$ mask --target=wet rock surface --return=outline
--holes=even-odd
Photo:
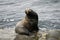
[[[7,28],[9,29],[6,28],[4,29],[0,29],[0,40],[21,40],[19,39],[24,40],[60,40],[60,29],[53,30],[49,30],[48,32],[41,31],[39,30],[37,37],[32,36],[20,35],[18,33],[18,35],[13,31],[16,29],[12,28]]]

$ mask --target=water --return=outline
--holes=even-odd
[[[39,27],[43,28],[52,29],[60,29],[60,0],[0,0],[0,29],[3,28],[7,28],[5,27],[10,28],[8,27],[12,28],[10,27],[15,27],[16,23],[22,19],[24,18],[25,14],[24,15],[24,11],[26,8],[30,8],[37,12],[39,17],[39,25],[38,23]]]

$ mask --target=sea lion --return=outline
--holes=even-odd
[[[25,18],[21,20],[21,21],[17,23],[15,30],[16,33],[20,34],[29,35],[33,33],[37,33],[39,29],[38,28],[38,16],[36,12],[35,12],[31,9],[27,8],[25,11],[26,16],[25,17]]]

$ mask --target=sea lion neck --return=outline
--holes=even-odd
[[[38,21],[38,16],[36,16],[26,15],[25,18],[28,19],[37,19]]]

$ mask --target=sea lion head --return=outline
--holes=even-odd
[[[34,18],[33,19],[35,18],[38,19],[38,16],[36,12],[29,8],[26,8],[25,11],[26,16],[30,18]]]
[[[26,8],[25,11],[25,12],[28,16],[29,12],[30,14],[32,10],[30,8]]]

